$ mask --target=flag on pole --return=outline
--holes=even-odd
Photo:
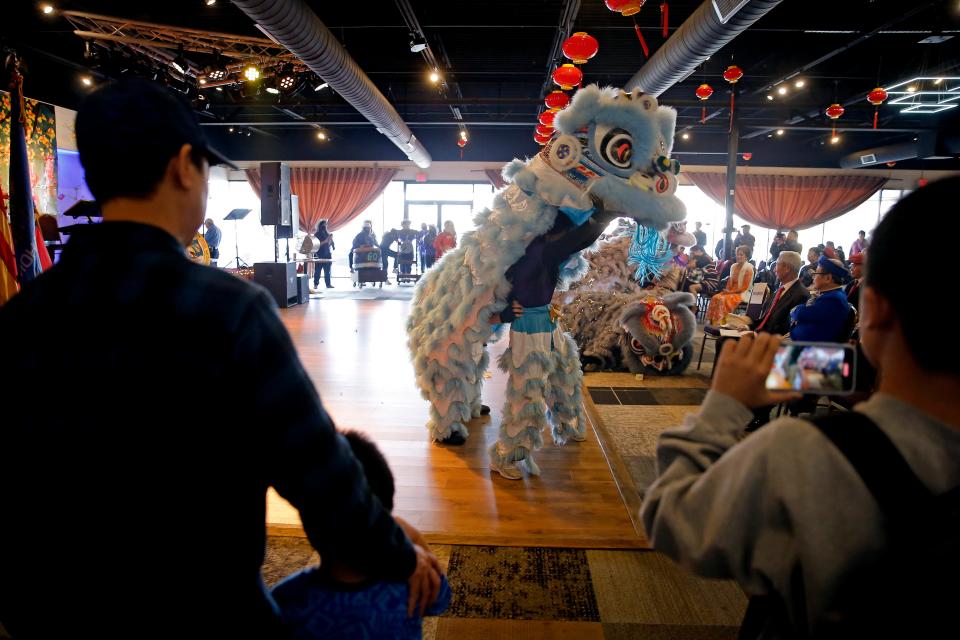
[[[6,195],[0,187],[0,306],[17,293],[19,289],[17,277],[16,261],[7,213]]]
[[[9,186],[10,192],[9,205],[13,242],[16,259],[17,273],[21,286],[35,279],[40,274],[40,263],[36,243],[34,210],[27,153],[25,126],[26,120],[24,98],[22,89],[23,77],[19,68],[19,60],[12,55],[7,64],[11,72],[11,110]]]

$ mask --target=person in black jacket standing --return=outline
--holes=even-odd
[[[318,248],[315,255],[315,258],[326,261],[317,263],[317,267],[314,273],[314,288],[318,288],[321,270],[324,272],[324,279],[326,288],[333,288],[331,284],[331,268],[332,252],[335,248],[332,234],[327,231],[327,219],[320,219],[315,236],[318,242]]]
[[[287,636],[275,605],[265,591],[260,572],[264,560],[266,492],[271,487],[298,509],[306,536],[322,556],[337,548],[338,556],[364,575],[409,583],[411,602],[422,608],[434,600],[441,581],[438,561],[428,552],[414,544],[370,490],[364,472],[324,408],[267,291],[230,274],[191,263],[184,251],[204,217],[209,163],[224,161],[208,144],[187,102],[161,85],[143,80],[125,80],[97,90],[81,104],[76,121],[77,142],[88,186],[102,208],[104,221],[73,233],[60,261],[0,308],[0,334],[7,336],[55,335],[67,317],[79,340],[7,340],[0,380],[6,402],[0,428],[0,500],[5,525],[0,528],[0,620],[14,638],[65,638],[78,635],[78,625],[97,638],[279,638]],[[42,405],[51,375],[67,383],[57,387],[57,410]],[[217,398],[217,415],[207,414],[202,398]]]

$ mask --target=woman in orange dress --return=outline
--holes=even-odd
[[[743,295],[750,287],[754,278],[754,267],[748,262],[751,252],[750,246],[742,245],[736,248],[736,261],[732,267],[724,290],[714,295],[710,300],[707,315],[707,323],[714,326],[720,325],[728,314],[734,310],[743,300]]]
[[[439,260],[443,254],[455,248],[457,244],[456,233],[452,220],[447,220],[444,224],[442,232],[436,236],[434,243],[434,247],[436,251],[436,259]]]

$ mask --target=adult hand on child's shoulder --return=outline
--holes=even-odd
[[[429,607],[436,601],[440,591],[442,568],[437,558],[431,553],[419,545],[414,544],[417,558],[417,563],[414,571],[408,580],[409,589],[408,608],[408,617],[423,616]]]

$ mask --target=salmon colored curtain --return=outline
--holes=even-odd
[[[488,179],[495,189],[501,189],[507,186],[506,182],[503,178],[500,170],[486,169],[484,172]]]
[[[380,195],[397,173],[397,169],[370,168],[364,167],[339,168],[291,167],[291,193],[299,196],[300,228],[312,232],[321,218],[327,218],[327,229],[332,232],[343,226],[362,212]],[[259,198],[260,190],[260,169],[246,169],[247,181]]]
[[[739,174],[736,179],[735,208],[737,214],[744,219],[761,227],[780,230],[787,229],[799,230],[815,226],[849,212],[867,200],[885,184],[886,179],[872,176],[793,176],[750,174]],[[687,177],[712,199],[722,205],[725,201],[726,185],[726,173],[685,173]]]

